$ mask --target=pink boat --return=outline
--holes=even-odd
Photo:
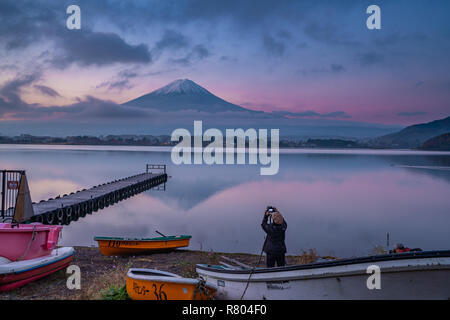
[[[15,225],[14,227],[9,223],[0,223],[0,257],[4,257],[10,261],[27,260],[50,255],[52,251],[56,246],[63,226],[51,225],[44,225],[39,223],[23,224]]]
[[[2,195],[7,196],[3,200],[0,218],[8,217],[16,223],[0,223],[0,292],[12,290],[65,268],[70,264],[73,258],[74,250],[70,247],[56,248],[63,227],[55,225],[44,225],[40,223],[20,224],[20,222],[28,221],[33,217],[34,213],[25,173],[21,171],[13,171],[9,172],[3,171],[3,181],[8,180],[6,191],[2,187]],[[12,209],[4,210],[5,204]]]

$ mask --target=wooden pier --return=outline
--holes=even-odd
[[[126,199],[144,191],[163,185],[167,182],[168,177],[165,165],[147,165],[146,172],[118,180],[113,181],[96,186],[89,189],[85,189],[58,197],[40,201],[40,203],[32,203],[34,214],[28,221],[33,222],[38,222],[46,224],[62,224],[66,225],[80,218]],[[2,210],[2,220],[12,219],[14,215],[14,208],[11,207],[6,210]]]

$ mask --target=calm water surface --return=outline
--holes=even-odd
[[[390,232],[391,244],[401,242],[411,247],[420,247],[424,249],[450,249],[450,153],[438,153],[407,151],[335,150],[284,150],[280,156],[280,170],[276,176],[260,176],[258,165],[214,166],[201,165],[179,166],[171,164],[169,148],[147,147],[0,146],[0,169],[27,169],[33,202],[143,172],[147,163],[167,163],[170,178],[165,191],[151,190],[85,217],[64,227],[62,245],[94,245],[93,236],[111,236],[142,237],[157,236],[155,230],[168,234],[192,234],[190,249],[259,253],[264,239],[260,225],[264,209],[268,205],[276,206],[285,217],[288,223],[287,240],[288,253],[295,254],[313,247],[322,255],[330,254],[342,257],[369,254],[376,245],[386,245],[386,233]]]

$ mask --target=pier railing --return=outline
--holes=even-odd
[[[19,193],[20,185],[21,180],[23,175],[25,175],[25,171],[21,170],[0,170],[1,198],[0,213],[2,221],[13,220],[17,199]]]
[[[147,164],[146,167],[146,173],[156,173],[155,171],[160,170],[158,173],[162,173],[166,174],[166,165],[164,164]]]
[[[166,165],[164,164],[147,164],[146,167],[146,173],[161,174],[167,175],[166,174]],[[163,183],[158,185],[152,188],[152,190],[165,191],[166,189],[166,182]]]

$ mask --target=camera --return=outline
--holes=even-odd
[[[272,213],[276,210],[271,206],[268,206],[267,208],[267,212],[268,210],[271,214]]]

